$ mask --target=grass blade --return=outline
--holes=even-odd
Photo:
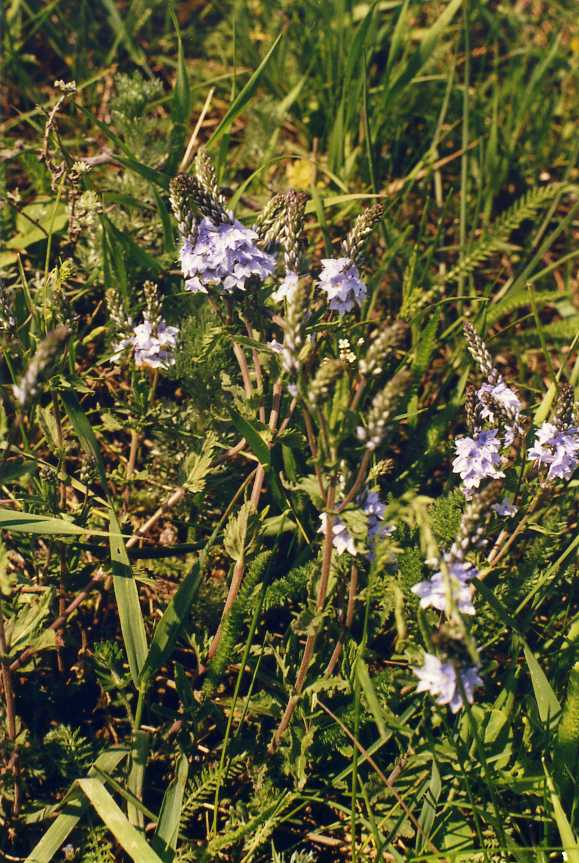
[[[12,510],[0,509],[0,528],[13,532],[43,535],[85,535],[89,533],[93,535],[108,536],[108,531],[100,531],[90,527],[82,527],[61,518],[36,514],[17,512]]]
[[[561,705],[546,676],[530,648],[525,641],[524,646],[525,656],[531,677],[531,680],[540,717],[542,722],[551,726],[558,721],[561,713]]]
[[[78,780],[78,785],[106,826],[129,856],[137,863],[164,863],[161,859],[153,850],[142,835],[131,825],[122,811],[99,779],[86,779]]]
[[[111,509],[109,538],[113,577],[113,582],[123,639],[131,674],[134,684],[138,688],[140,674],[144,666],[148,652],[146,634],[136,583],[132,574],[130,563],[116,514]]]
[[[259,81],[284,34],[280,33],[259,65],[232,103],[210,138],[207,144],[208,147],[217,142],[230,128],[233,122],[253,96]]]
[[[70,834],[74,830],[87,808],[87,803],[74,786],[70,796],[63,801],[67,812],[60,813],[26,859],[24,863],[49,863],[62,846]],[[104,753],[97,758],[93,766],[89,771],[89,778],[96,767],[109,772],[113,771],[126,756],[128,749],[113,749]]]
[[[187,620],[187,616],[200,585],[201,579],[201,569],[198,561],[190,571],[169,603],[155,630],[149,651],[142,669],[140,679],[141,684],[145,685],[150,681],[157,671],[170,657],[182,629]]]
[[[166,863],[171,863],[174,853],[177,849],[177,843],[180,825],[184,794],[188,776],[189,768],[187,757],[182,753],[177,762],[176,773],[175,777],[166,790],[162,804],[155,836],[153,842],[157,851]]]

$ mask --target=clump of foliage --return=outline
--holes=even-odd
[[[571,232],[577,193],[572,144],[572,21],[565,6],[553,3],[538,22],[534,11],[465,4],[252,3],[231,8],[105,3],[95,11],[59,4],[13,4],[6,17],[7,71],[18,112],[4,123],[13,140],[3,152],[2,226],[0,462],[0,857],[28,860],[303,863],[325,860],[549,861],[576,858],[577,745],[576,468],[579,461],[577,311]]]

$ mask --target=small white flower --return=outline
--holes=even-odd
[[[355,363],[357,359],[355,353],[351,349],[350,343],[348,339],[344,338],[345,339],[339,339],[338,343],[339,355],[340,359],[344,362],[351,364]]]
[[[345,257],[336,259],[322,259],[322,269],[319,279],[319,286],[327,295],[329,302],[329,308],[342,314],[349,312],[357,305],[361,307],[367,292],[365,284],[361,281],[357,267],[351,259]]]
[[[443,661],[433,654],[425,653],[423,667],[411,669],[419,681],[415,692],[429,692],[439,705],[448,705],[452,713],[457,713],[464,705],[459,679],[468,703],[473,703],[475,688],[483,684],[476,667],[472,666],[458,671],[453,663]]]
[[[332,543],[334,548],[339,555],[346,551],[355,556],[357,552],[353,537],[351,536],[345,523],[338,517],[334,516],[332,526]],[[327,534],[327,513],[320,514],[321,526],[317,532]]]
[[[281,302],[286,299],[289,300],[297,288],[299,279],[298,274],[289,271],[284,277],[276,291],[272,294],[272,298],[277,302]]]
[[[272,341],[267,342],[267,346],[275,353],[280,354],[284,351],[284,345],[275,339],[270,340]]]
[[[493,504],[491,508],[501,517],[512,517],[517,514],[518,508],[508,501],[508,500],[505,496],[501,503],[497,503]]]

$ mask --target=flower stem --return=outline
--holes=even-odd
[[[315,631],[307,636],[302,657],[293,692],[289,699],[284,713],[268,749],[271,754],[275,752],[284,733],[289,725],[303,689],[307,673],[313,654],[318,633]],[[326,516],[326,527],[323,547],[322,568],[318,590],[316,606],[316,611],[321,613],[325,604],[333,550],[333,512],[335,504],[335,495],[336,479],[332,478],[328,489],[325,506]]]

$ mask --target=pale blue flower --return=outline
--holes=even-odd
[[[496,429],[481,431],[474,437],[465,436],[457,439],[455,445],[457,456],[453,462],[453,471],[461,476],[466,494],[471,494],[473,489],[478,489],[481,481],[487,478],[499,478],[504,477],[504,473],[500,470],[501,464],[501,458],[500,454],[501,442]]]
[[[512,517],[517,514],[518,508],[515,506],[505,497],[501,503],[497,503],[493,504],[491,508],[501,517]]]
[[[536,465],[549,464],[548,478],[569,480],[576,469],[579,457],[579,427],[570,426],[565,429],[558,429],[553,423],[545,422],[537,431],[534,445],[528,452],[528,459],[534,460]]]
[[[460,682],[468,703],[472,705],[474,698],[474,689],[483,684],[476,667],[472,666],[457,670],[453,662],[444,662],[433,654],[425,653],[423,667],[411,669],[419,681],[415,692],[428,692],[434,697],[437,704],[442,705],[448,705],[452,713],[457,713],[464,705]]]
[[[412,587],[412,592],[420,598],[420,604],[421,608],[433,607],[446,613],[450,617],[452,610],[452,604],[462,613],[472,615],[475,611],[472,601],[474,591],[473,586],[468,583],[471,579],[478,576],[478,572],[475,567],[464,561],[447,559],[447,567],[450,584],[449,585],[452,596],[452,602],[450,604],[446,579],[441,571],[436,572],[430,579],[423,580]]]
[[[493,401],[501,405],[509,420],[508,427],[503,428],[504,443],[507,447],[512,444],[516,434],[521,433],[522,429],[519,421],[522,405],[516,393],[508,387],[500,375],[494,383],[486,382],[478,390],[480,416],[495,425],[503,418],[493,410],[493,406],[480,397],[484,394],[491,397]]]
[[[319,279],[319,286],[327,295],[329,302],[329,308],[341,314],[351,311],[356,305],[361,306],[366,297],[367,290],[365,284],[361,281],[358,269],[350,258],[345,257],[336,259],[322,259],[322,269]]]
[[[273,273],[275,266],[275,259],[257,247],[258,234],[235,220],[214,225],[206,216],[199,224],[194,244],[190,239],[186,239],[180,251],[181,266],[186,280],[186,289],[194,293],[207,293],[207,285],[220,285],[226,292],[231,293],[236,289],[245,290],[245,282],[252,276],[264,279]]]
[[[354,540],[345,523],[339,517],[334,516],[332,522],[332,544],[338,555],[346,551],[355,556],[357,552]],[[320,516],[321,525],[318,532],[326,535],[328,517],[327,513],[322,513]]]
[[[366,491],[359,499],[359,506],[366,514],[368,518],[368,559],[373,559],[375,545],[378,540],[392,535],[395,528],[384,521],[385,504],[380,500],[379,493],[374,491]],[[334,516],[332,529],[333,535],[333,546],[338,554],[348,551],[351,555],[356,556],[359,552],[354,539],[344,521],[337,516]],[[323,513],[320,517],[322,523],[318,532],[326,534],[327,514]]]
[[[121,340],[116,347],[113,359],[117,359],[125,349],[132,348],[136,367],[164,368],[175,364],[174,352],[179,332],[178,328],[168,325],[162,318],[154,324],[145,316],[143,322],[133,328],[133,334]]]

